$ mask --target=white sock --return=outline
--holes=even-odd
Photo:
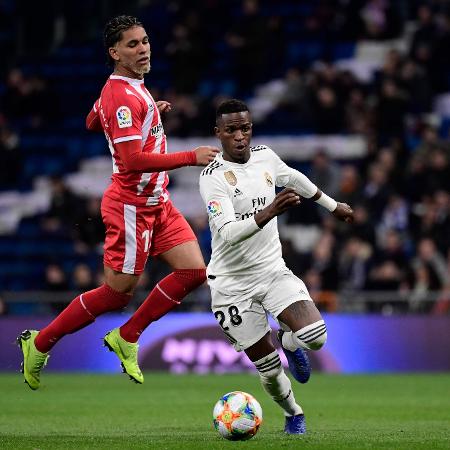
[[[269,395],[283,410],[286,416],[298,415],[303,413],[302,408],[297,404],[291,387],[291,383],[289,379],[286,375],[281,365],[281,361],[277,352],[275,350],[274,352],[255,362],[254,363],[259,373],[262,386]]]
[[[298,348],[301,348],[311,350],[318,350],[325,344],[327,336],[327,331],[325,323],[323,320],[319,320],[302,328],[294,333],[293,331],[283,333],[282,338],[282,347],[293,352]]]

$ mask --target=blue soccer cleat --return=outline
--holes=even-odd
[[[300,414],[298,415],[297,415],[286,417],[285,421],[285,425],[284,432],[291,435],[296,434],[305,434],[306,432],[306,425],[305,418],[304,414]]]
[[[295,351],[291,351],[284,348],[282,344],[282,337],[284,333],[283,329],[279,329],[277,333],[278,339],[285,354],[287,359],[289,368],[291,373],[295,380],[302,384],[307,383],[310,377],[311,371],[311,365],[307,353],[301,348],[296,349]]]

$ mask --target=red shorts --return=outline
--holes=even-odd
[[[106,235],[104,247],[104,264],[116,271],[128,274],[138,274],[142,273],[149,255],[155,256],[165,252],[182,243],[197,240],[195,235],[190,226],[180,212],[169,201],[157,206],[140,206],[128,205],[104,195],[101,206],[102,218],[106,228]]]

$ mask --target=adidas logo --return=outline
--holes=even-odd
[[[236,197],[244,194],[240,191],[240,190],[236,188],[234,192],[234,197]]]

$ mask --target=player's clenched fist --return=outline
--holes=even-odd
[[[338,202],[336,208],[332,213],[335,217],[342,221],[344,221],[348,223],[353,223],[354,217],[354,213],[351,207],[347,204]]]
[[[201,146],[194,149],[196,156],[197,165],[200,166],[205,166],[209,164],[209,163],[213,161],[219,151],[219,149],[215,147],[211,146]]]
[[[285,188],[280,192],[276,195],[271,205],[270,204],[271,211],[274,216],[281,214],[291,207],[298,206],[301,201],[300,197],[293,189],[289,188]]]

